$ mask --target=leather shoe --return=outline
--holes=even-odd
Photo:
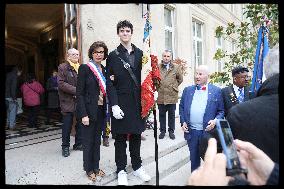
[[[165,133],[163,132],[161,132],[159,136],[159,139],[163,139],[165,137]]]
[[[70,147],[66,147],[62,149],[62,156],[67,157],[70,155],[69,148]]]
[[[170,139],[174,140],[175,138],[175,136],[173,132],[169,132],[169,135]]]
[[[81,143],[80,145],[73,145],[73,150],[76,150],[83,151],[83,147]]]

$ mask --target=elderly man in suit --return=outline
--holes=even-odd
[[[195,85],[190,86],[185,88],[183,92],[179,107],[180,121],[182,129],[184,132],[184,136],[187,141],[190,153],[191,167],[191,172],[198,168],[200,165],[200,154],[199,150],[200,142],[204,138],[208,138],[212,135],[209,134],[215,130],[216,119],[222,119],[224,116],[224,108],[222,96],[220,88],[211,84],[208,84],[209,71],[207,65],[201,65],[196,69],[195,78]]]
[[[222,89],[222,94],[224,102],[225,113],[225,117],[227,115],[230,108],[235,105],[243,102],[249,100],[249,89],[248,84],[249,78],[248,74],[249,70],[247,68],[240,66],[233,68],[232,70],[233,84]]]

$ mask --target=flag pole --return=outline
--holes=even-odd
[[[156,170],[156,186],[159,186],[159,176],[158,159],[158,150],[157,133],[157,124],[156,107],[156,101],[154,101],[153,111],[154,119],[154,130],[155,146],[155,154]],[[154,84],[155,92],[157,88],[155,84],[157,83],[153,77],[152,79]],[[147,13],[149,14],[150,12],[150,6],[151,5],[147,4]],[[149,37],[149,47],[151,46],[151,42]],[[151,15],[147,15],[149,16]]]

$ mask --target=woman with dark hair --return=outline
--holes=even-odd
[[[89,179],[95,182],[97,176],[103,177],[105,174],[99,167],[100,153],[101,135],[104,125],[104,120],[106,117],[106,88],[105,69],[101,62],[107,58],[108,53],[108,49],[104,42],[100,41],[95,41],[90,47],[88,53],[90,60],[87,64],[83,64],[79,66],[77,85],[76,91],[77,101],[77,108],[76,108],[78,119],[82,122],[82,126],[83,152],[83,166]]]
[[[36,80],[34,74],[29,74],[25,83],[22,84],[21,89],[23,96],[24,105],[27,107],[29,113],[28,117],[29,127],[33,128],[37,127],[37,115],[39,110],[40,104],[40,96],[43,92],[44,94],[44,89],[41,84],[37,81]]]

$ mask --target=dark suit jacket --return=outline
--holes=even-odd
[[[248,101],[237,105],[231,108],[227,117],[227,119],[230,124],[234,138],[250,142],[265,152],[271,159],[277,163],[279,162],[279,97],[278,93],[279,83],[279,74],[278,74],[267,79],[258,90],[256,97]]]
[[[222,94],[224,103],[225,115],[225,117],[228,113],[229,109],[233,106],[237,104],[239,104],[239,102],[233,88],[233,85],[231,85],[222,89]],[[250,99],[249,94],[249,87],[244,87],[244,101],[246,101]]]
[[[97,119],[98,101],[100,92],[100,88],[99,83],[97,78],[91,70],[86,64],[82,64],[79,68],[78,74],[77,89],[76,88],[77,104],[76,111],[78,119],[81,120],[83,117],[88,116],[90,120],[92,120],[96,121]],[[106,76],[105,69],[102,65],[103,75]],[[104,96],[104,108],[106,108],[106,101]]]
[[[137,79],[139,87],[136,87],[135,83],[131,77],[129,73],[124,67],[122,62],[113,50],[108,57],[106,62],[107,76],[107,89],[108,97],[110,102],[110,106],[118,105],[124,113],[124,119],[115,119],[111,112],[112,130],[113,133],[123,134],[130,133],[137,134],[141,134],[145,130],[144,121],[141,117],[141,78],[142,60],[143,52],[133,44],[135,60],[134,61],[134,67],[130,64],[133,71]],[[125,48],[120,44],[117,48],[120,57],[127,62],[129,62],[125,54],[124,50]],[[114,81],[110,80],[110,75],[114,75]]]

